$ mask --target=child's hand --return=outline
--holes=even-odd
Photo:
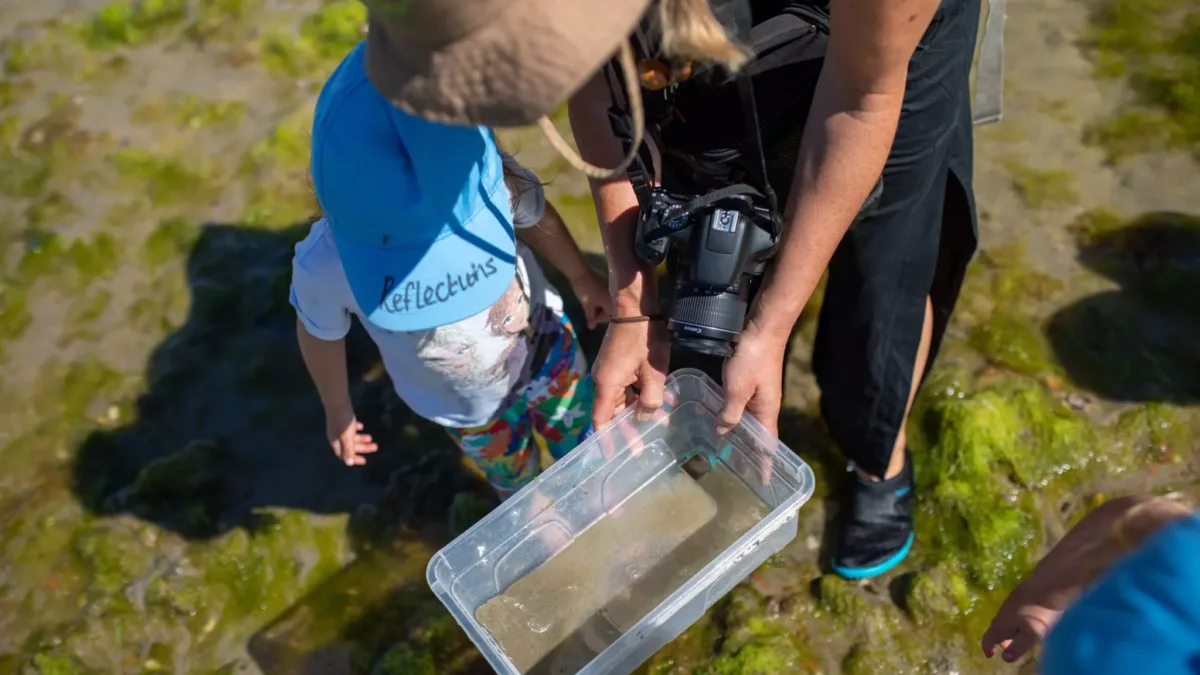
[[[609,293],[606,279],[595,271],[589,268],[584,274],[572,282],[572,288],[584,311],[587,323],[589,329],[594,329],[597,325],[606,321],[610,318],[612,311],[612,301]]]
[[[326,436],[335,454],[344,461],[347,466],[360,466],[365,464],[365,459],[362,455],[373,453],[378,449],[371,436],[363,433],[364,425],[356,419],[353,410],[344,411],[326,411]]]
[[[996,614],[981,641],[984,654],[991,658],[998,644],[1006,661],[1015,661],[1039,644],[1069,606],[1074,602],[1093,579],[1104,572],[1116,561],[1168,522],[1188,515],[1193,511],[1185,505],[1167,498],[1130,496],[1110,500],[1095,509],[1074,526],[1035,567],[1028,577],[1010,594]]]
[[[1016,661],[1040,643],[1062,615],[1066,603],[1052,594],[1027,583],[1020,586],[1011,594],[993,619],[981,642],[986,656],[990,658],[994,655],[996,646],[1001,647],[1003,659],[1008,662]]]

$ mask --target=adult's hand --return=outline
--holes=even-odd
[[[669,348],[665,328],[658,322],[609,324],[604,339],[592,371],[595,393],[592,421],[596,430],[607,423],[627,405],[636,401],[640,418],[650,417],[662,404],[669,359]],[[639,391],[634,396],[634,387]]]
[[[786,340],[767,334],[751,319],[741,334],[732,357],[727,360],[724,367],[724,388],[725,404],[717,419],[717,433],[725,434],[741,420],[743,412],[748,412],[773,434],[778,434],[778,419],[782,402],[782,383],[786,344]]]

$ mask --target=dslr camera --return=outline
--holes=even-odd
[[[667,324],[672,344],[677,347],[717,357],[727,357],[733,354],[733,346],[743,329],[748,306],[762,281],[768,260],[774,255],[779,242],[781,228],[767,198],[748,186],[737,186],[711,192],[699,197],[673,194],[661,188],[651,189],[648,207],[641,210],[636,236],[635,249],[640,260],[657,267],[666,260],[670,279],[674,280],[673,293],[668,303]]]

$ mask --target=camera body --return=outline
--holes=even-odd
[[[749,304],[762,280],[767,261],[774,255],[779,242],[780,227],[766,198],[752,189],[718,190],[699,197],[673,194],[661,188],[650,190],[649,208],[641,210],[634,247],[640,259],[656,267],[666,260],[674,286],[667,315],[672,345],[716,357],[729,357],[743,328]]]

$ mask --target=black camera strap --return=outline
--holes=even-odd
[[[752,81],[746,71],[742,70],[737,79],[745,123],[751,130],[750,141],[755,158],[750,163],[750,169],[755,175],[759,188],[768,201],[773,236],[778,238],[780,234],[781,215],[779,211],[776,195],[768,180],[765,155],[758,118],[756,101]]]
[[[737,184],[709,192],[687,204],[683,213],[690,214],[714,206],[720,201],[739,196],[764,196],[768,203],[773,236],[779,237],[781,218],[776,195],[768,180],[765,156],[752,80],[746,71],[742,70],[737,77],[742,112],[749,135],[749,155],[753,155],[747,167],[756,185]],[[607,112],[612,130],[621,143],[623,152],[627,155],[633,140],[630,125],[631,115],[627,105],[618,100],[616,93],[619,89],[628,102],[622,78],[614,76],[618,63],[612,62],[606,72],[608,81],[611,105]],[[655,179],[652,169],[653,163],[647,140],[643,140],[636,159],[628,167],[627,174],[643,214],[648,213],[652,206],[651,187]],[[647,139],[653,135],[648,127]]]
[[[618,101],[616,92],[619,88],[625,101],[628,102],[628,92],[624,92],[624,80],[619,77],[614,77],[616,69],[622,66],[614,59],[606,70],[611,104],[607,112],[612,131],[621,144],[623,156],[628,156],[632,143],[631,114],[627,106]],[[647,166],[653,167],[647,142],[644,138],[637,155],[628,167],[626,172],[634,191],[643,214],[648,213],[652,203],[650,188],[654,178]]]

